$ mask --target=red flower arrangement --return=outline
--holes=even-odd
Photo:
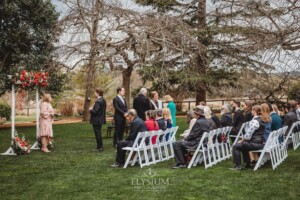
[[[25,140],[25,137],[20,138],[20,136],[19,138],[17,132],[15,132],[15,138],[14,138],[12,147],[17,155],[22,155],[31,153],[30,152],[30,143],[29,145],[28,140]]]
[[[19,79],[23,88],[40,87],[44,87],[48,86],[48,79],[49,75],[48,72],[43,72],[39,71],[33,72],[32,71],[28,72],[27,71],[23,69],[21,72],[20,77],[20,79]]]

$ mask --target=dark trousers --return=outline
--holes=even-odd
[[[186,163],[185,158],[185,156],[184,156],[187,152],[186,148],[184,146],[182,141],[178,141],[174,143],[173,142],[174,156],[174,157],[176,164],[184,164]]]
[[[133,144],[133,142],[131,141],[127,141],[125,140],[123,141],[118,142],[117,147],[117,151],[116,162],[123,165],[125,162],[126,150],[121,149],[128,146],[132,146]]]
[[[93,125],[93,129],[94,131],[97,144],[97,149],[103,148],[102,138],[101,129],[102,126],[100,125]]]
[[[233,147],[233,156],[234,162],[236,166],[241,166],[241,154],[242,152],[244,162],[248,165],[250,165],[250,162],[249,151],[256,150],[260,150],[262,149],[264,145],[260,143],[249,142],[245,141],[247,142],[236,143]]]
[[[126,119],[124,118],[116,119],[115,117],[114,121],[115,119],[115,129],[114,136],[113,145],[115,146],[118,142],[123,140],[123,137],[126,124]]]

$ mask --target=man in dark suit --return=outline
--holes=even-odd
[[[115,148],[118,142],[123,140],[123,136],[126,124],[126,120],[125,116],[128,109],[127,110],[127,105],[125,100],[124,97],[125,93],[125,89],[122,87],[118,87],[117,90],[117,95],[113,100],[113,104],[115,111],[114,116],[115,128],[113,144]]]
[[[103,97],[103,91],[100,89],[96,89],[94,93],[94,94],[97,98],[96,102],[95,102],[94,106],[89,109],[91,114],[90,121],[90,122],[93,126],[93,129],[95,134],[97,145],[97,150],[99,151],[103,151],[103,147],[101,131],[102,124],[106,124],[106,102],[104,98]]]
[[[142,132],[147,131],[147,128],[144,121],[137,116],[137,112],[133,109],[129,109],[126,115],[126,117],[131,124],[130,128],[130,132],[129,136],[125,140],[118,142],[117,146],[117,150],[116,163],[110,166],[115,167],[123,167],[124,163],[125,165],[125,160],[126,150],[124,150],[121,148],[127,147],[131,147],[133,144],[139,132]]]
[[[288,130],[286,131],[286,135],[289,132],[293,124],[293,123],[297,121],[296,109],[296,105],[295,105],[293,100],[290,101],[286,104],[284,106],[284,110],[286,113],[284,116],[283,122],[283,126],[288,126]]]
[[[142,87],[137,97],[135,97],[133,103],[133,107],[136,111],[138,116],[143,120],[145,121],[146,120],[145,113],[146,111],[151,110],[151,105],[150,101],[147,97],[147,89]]]
[[[235,137],[238,133],[241,127],[244,122],[244,115],[242,111],[240,109],[240,105],[241,105],[240,101],[234,100],[233,102],[233,106],[235,110],[233,118],[233,127],[230,133],[230,135],[235,135]],[[234,138],[230,138],[234,141],[236,139]]]
[[[191,130],[189,135],[183,141],[179,141],[175,142],[173,146],[174,151],[175,165],[171,167],[174,169],[181,168],[186,168],[186,161],[184,155],[187,152],[186,149],[196,149],[204,133],[210,131],[210,127],[208,121],[205,119],[204,112],[203,108],[197,107],[194,110],[194,117],[197,119]]]

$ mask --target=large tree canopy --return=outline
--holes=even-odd
[[[189,46],[184,45],[185,49],[177,52],[174,56],[169,56],[167,63],[165,57],[161,58],[156,55],[164,55],[171,50],[164,45],[154,56],[155,63],[151,63],[153,68],[152,71],[159,71],[154,78],[146,67],[141,69],[144,80],[152,80],[155,86],[164,87],[164,80],[171,80],[173,86],[177,86],[176,90],[180,89],[179,87],[187,88],[198,93],[197,89],[204,86],[205,90],[209,90],[213,86],[217,86],[219,91],[220,84],[230,85],[234,82],[229,79],[233,72],[237,73],[236,78],[244,78],[241,76],[249,70],[256,72],[256,76],[260,81],[253,82],[253,79],[249,79],[248,85],[252,88],[256,88],[262,91],[266,100],[275,99],[277,94],[282,94],[289,82],[287,80],[294,78],[291,76],[295,71],[299,71],[299,39],[300,41],[299,28],[300,21],[299,14],[300,10],[299,1],[291,1],[233,0],[168,0],[164,1],[154,0],[136,0],[136,2],[145,5],[152,5],[156,10],[151,14],[160,18],[176,19],[181,22],[186,27],[184,33],[191,33],[191,37],[198,38],[191,43],[195,46],[200,46],[197,52],[193,47],[187,57],[182,56]],[[175,34],[166,34],[170,29],[171,24],[168,23],[167,29],[161,28],[158,34],[162,35],[165,41],[169,41]],[[183,36],[183,31],[179,29],[179,23],[177,23],[173,32]],[[211,7],[205,11],[207,1]],[[177,70],[180,65],[182,70]],[[223,82],[219,80],[226,78]],[[241,81],[245,82],[245,78]],[[174,69],[176,72],[174,76]]]
[[[51,54],[54,48],[53,47],[56,37],[55,25],[59,15],[56,11],[50,0],[2,0],[0,3],[0,79],[0,94],[4,93],[9,87],[10,82],[7,77],[8,74],[14,75],[19,66],[24,66],[30,70],[37,70],[42,66],[48,65],[51,59]]]

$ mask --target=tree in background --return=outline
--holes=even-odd
[[[11,88],[11,80],[8,79],[7,75],[15,75],[19,66],[26,66],[26,69],[31,70],[39,70],[43,66],[51,64],[52,54],[54,47],[53,45],[56,40],[58,32],[55,28],[56,23],[58,18],[58,14],[55,9],[50,0],[18,0],[14,1],[4,0],[0,2],[0,57],[0,95]]]
[[[86,77],[86,89],[83,120],[87,121],[90,115],[88,110],[90,103],[89,99],[91,98],[96,82],[95,75],[97,70],[121,71],[122,75],[122,82],[126,92],[126,100],[130,105],[130,87],[132,72],[142,61],[145,57],[141,52],[143,47],[139,36],[139,32],[143,25],[139,21],[141,17],[139,13],[123,8],[121,3],[115,2],[106,2],[98,0],[85,1],[61,0],[68,8],[65,16],[61,19],[59,24],[64,33],[59,44],[57,63],[73,70],[77,66],[88,66],[84,72],[88,74]]]
[[[288,98],[294,100],[300,101],[300,84],[299,82],[295,84],[291,87],[291,88],[288,93]]]
[[[157,82],[155,85],[164,85],[163,80],[169,80],[168,75],[172,81],[174,85],[183,85],[196,93],[196,100],[204,100],[205,96],[204,92],[214,85],[216,86],[225,81],[226,85],[232,85],[237,88],[242,88],[235,84],[240,79],[245,80],[242,76],[245,70],[255,71],[256,82],[247,82],[251,87],[262,91],[265,95],[266,100],[277,99],[276,95],[281,95],[285,90],[290,78],[294,78],[293,73],[299,70],[299,50],[300,38],[299,31],[300,19],[299,17],[300,1],[267,1],[255,0],[247,1],[241,0],[233,1],[229,0],[209,1],[211,7],[209,11],[206,10],[206,0],[200,0],[181,1],[173,0],[163,1],[155,0],[137,0],[136,2],[146,5],[151,5],[159,11],[151,14],[157,18],[175,18],[185,24],[190,31],[191,37],[198,39],[194,42],[195,46],[202,46],[189,57],[177,56],[181,53],[174,54],[167,59],[162,59],[155,55],[167,55],[166,54],[170,49],[162,48],[152,55],[157,57],[156,62],[152,67],[156,67],[160,72],[156,74],[155,78]],[[160,31],[161,35],[166,36],[165,41],[171,41],[170,35],[164,34],[167,31],[161,27]],[[150,77],[149,71],[157,71],[152,69],[142,68],[143,73]],[[178,35],[184,32],[177,27]],[[173,71],[179,72],[175,77]],[[172,41],[175,47],[177,42]],[[168,62],[170,67],[165,67]],[[173,78],[178,77],[176,82]]]

